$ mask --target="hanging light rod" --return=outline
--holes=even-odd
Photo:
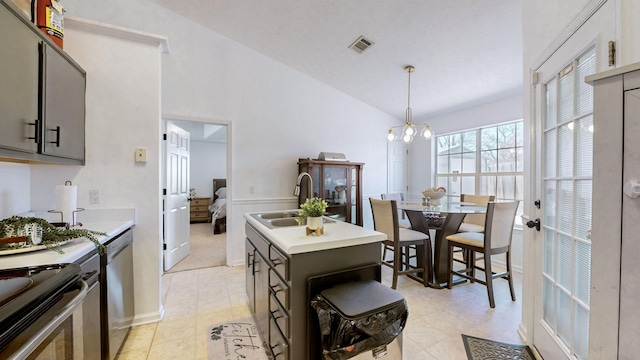
[[[407,65],[404,69],[408,74],[408,97],[405,122],[405,125],[401,126],[394,126],[390,128],[386,138],[390,141],[393,141],[397,139],[394,129],[398,129],[402,128],[402,131],[400,135],[401,140],[406,143],[411,143],[416,133],[418,133],[418,127],[422,127],[420,132],[420,136],[428,140],[435,134],[433,132],[427,124],[416,124],[412,123],[412,110],[410,105],[411,91],[411,73],[415,71],[415,67],[411,65]]]

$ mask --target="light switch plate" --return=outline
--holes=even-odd
[[[147,159],[147,149],[145,148],[136,148],[135,155],[135,161],[137,162],[141,162],[146,163]]]

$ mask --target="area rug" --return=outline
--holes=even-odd
[[[251,317],[248,317],[214,325],[208,329],[208,360],[234,360],[238,359],[255,360],[266,360],[270,359],[259,336],[257,328]]]
[[[536,360],[530,348],[526,345],[515,345],[474,337],[462,334],[463,341],[467,355],[468,360],[502,360],[506,359],[521,360]]]

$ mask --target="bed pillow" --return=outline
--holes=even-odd
[[[218,196],[218,198],[222,198],[223,199],[227,197],[227,188],[225,187],[221,187],[223,188],[219,188],[215,193],[216,196]]]

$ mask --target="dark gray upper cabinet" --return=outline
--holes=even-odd
[[[9,0],[0,0],[0,32],[5,35],[0,40],[0,160],[36,163],[55,163],[84,165],[85,153],[85,102],[86,74],[83,69],[20,13]]]
[[[21,153],[32,154],[37,152],[38,148],[37,137],[39,129],[39,124],[37,124],[38,113],[39,60],[38,53],[40,38],[17,17],[4,6],[0,5],[0,34],[4,35],[0,41],[0,148]]]
[[[71,159],[84,160],[85,150],[85,77],[84,71],[68,59],[60,54],[57,49],[44,44],[42,87],[42,113],[44,137],[42,153]]]

